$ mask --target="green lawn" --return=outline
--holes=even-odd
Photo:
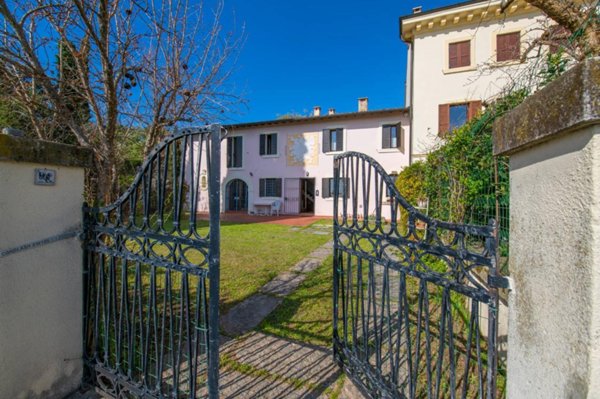
[[[331,235],[317,235],[307,231],[312,227],[296,228],[273,224],[238,224],[222,223],[221,238],[221,311],[225,312],[237,303],[254,294],[264,285],[281,272],[288,270],[295,264],[315,249],[332,239]]]
[[[264,332],[287,338],[324,346],[331,346],[332,338],[332,321],[333,305],[332,301],[333,289],[332,267],[333,257],[329,256],[322,265],[309,274],[307,278],[296,291],[284,299],[283,303],[261,323],[258,329]]]

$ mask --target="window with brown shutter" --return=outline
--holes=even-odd
[[[467,67],[471,65],[471,40],[452,43],[449,44],[449,69],[459,68],[463,67]]]
[[[515,60],[519,60],[521,55],[521,32],[513,32],[511,33],[501,34],[497,35],[496,39],[497,57],[496,57],[498,62],[511,61]]]
[[[439,116],[438,120],[439,124],[438,131],[438,135],[442,137],[447,133],[463,125],[478,114],[482,106],[482,102],[477,100],[464,103],[450,104],[439,104]]]

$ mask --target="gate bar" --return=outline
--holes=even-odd
[[[209,179],[209,212],[210,216],[209,237],[209,277],[210,283],[209,296],[209,319],[208,378],[208,394],[210,399],[217,399],[219,395],[219,308],[220,270],[220,193],[221,129],[221,125],[212,125],[210,128],[210,150],[206,152],[210,156]]]

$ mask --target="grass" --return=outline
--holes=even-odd
[[[333,291],[333,279],[332,275],[333,259],[330,255],[323,264],[309,274],[307,278],[296,291],[285,298],[280,306],[259,325],[258,329],[263,332],[312,344],[330,347],[332,342],[332,323],[333,305],[332,301]]]
[[[257,292],[265,284],[271,280],[281,272],[288,270],[295,264],[312,251],[331,239],[330,235],[317,235],[310,232],[311,226],[292,230],[289,226],[270,224],[231,224],[223,223],[221,231],[221,310],[225,312],[236,304]]]

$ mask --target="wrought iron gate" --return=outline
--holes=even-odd
[[[334,357],[354,382],[373,398],[495,398],[498,394],[497,373],[497,332],[498,286],[506,282],[496,271],[496,226],[494,220],[487,226],[460,225],[434,220],[420,213],[402,197],[391,179],[377,162],[363,154],[350,152],[335,157],[334,171]]]
[[[221,126],[213,125],[203,128],[187,129],[169,136],[151,152],[129,189],[113,204],[100,208],[84,207],[84,297],[85,379],[113,397],[173,398],[182,397],[218,397],[218,347],[219,341],[218,318],[219,284],[220,140]],[[209,223],[198,219],[199,204],[208,203]]]

